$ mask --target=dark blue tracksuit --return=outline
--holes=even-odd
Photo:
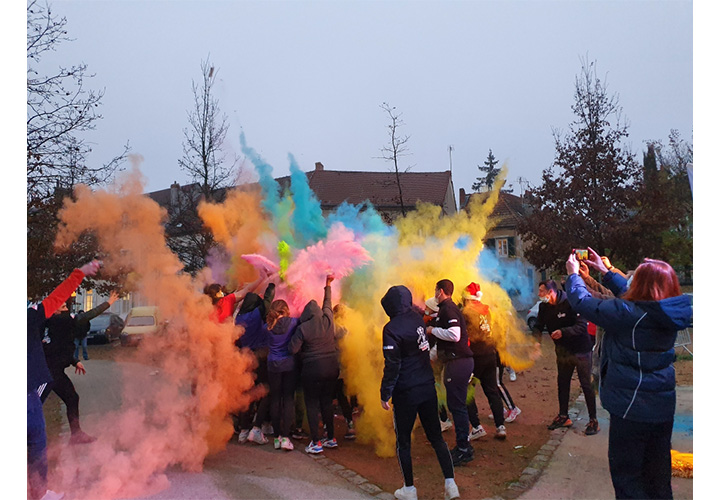
[[[412,293],[404,286],[392,286],[380,302],[391,320],[383,328],[383,353],[385,361],[383,377],[381,385],[381,400],[387,402],[392,398],[394,415],[398,458],[406,486],[413,486],[411,450],[411,434],[415,420],[419,416],[426,435],[435,451],[445,478],[454,478],[454,472],[451,455],[442,436],[437,408],[438,404],[433,372],[429,356],[430,347],[425,331],[425,325],[421,316],[412,309]]]

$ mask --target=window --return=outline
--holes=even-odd
[[[84,311],[88,311],[93,308],[93,290],[88,290],[86,293],[84,303]]]
[[[507,257],[509,255],[508,252],[508,242],[507,238],[499,238],[495,240],[496,248],[496,254],[499,256]]]

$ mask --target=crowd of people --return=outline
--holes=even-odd
[[[590,417],[584,433],[591,437],[599,432],[592,364],[599,365],[597,381],[601,403],[610,414],[609,449],[610,474],[617,498],[671,498],[670,438],[675,407],[674,346],[676,332],[692,323],[692,308],[688,298],[681,293],[676,274],[666,262],[648,259],[627,275],[613,268],[607,259],[589,248],[587,258],[581,261],[573,251],[567,259],[567,280],[560,284],[550,279],[539,284],[539,318],[532,332],[539,343],[546,329],[556,348],[558,414],[548,426],[550,430],[574,425],[568,413],[571,378],[577,373]],[[390,287],[380,302],[389,319],[382,333],[384,366],[380,392],[382,408],[393,412],[397,453],[404,484],[394,493],[397,499],[416,499],[411,456],[411,434],[417,417],[436,455],[445,481],[445,499],[460,498],[453,470],[475,459],[472,441],[488,434],[480,423],[474,390],[479,383],[490,407],[495,439],[507,439],[507,424],[521,415],[503,381],[498,339],[504,332],[493,332],[492,314],[504,314],[483,303],[481,286],[473,282],[464,287],[460,304],[454,303],[455,283],[441,278],[423,310],[415,306],[410,290],[402,285]],[[335,314],[342,314],[340,303],[332,307],[332,274],[326,277],[322,305],[311,299],[298,317],[293,317],[285,300],[275,300],[273,277],[267,274],[237,291],[226,294],[220,284],[208,285],[204,291],[214,305],[212,322],[232,321],[245,329],[235,345],[251,351],[257,359],[255,384],[264,386],[267,394],[233,417],[238,443],[269,444],[271,435],[275,449],[293,451],[293,441],[309,439],[304,451],[312,455],[337,446],[334,401],[338,402],[347,425],[345,439],[355,438],[353,416],[358,404],[345,393],[338,340],[347,332],[335,323]],[[106,310],[118,296],[87,313],[71,315],[64,304],[85,275],[95,274],[100,263],[93,261],[75,272],[36,308],[28,308],[28,472],[32,498],[57,499],[47,488],[47,462],[42,403],[52,390],[66,402],[72,445],[94,441],[79,428],[78,395],[64,370],[72,364],[78,373],[85,373],[74,342],[92,318]],[[454,426],[454,448],[450,449],[441,433]],[[601,283],[592,278],[590,268],[602,275]],[[589,324],[597,327],[597,334],[590,335]],[[49,338],[42,342],[45,327]],[[255,292],[265,287],[262,297]]]

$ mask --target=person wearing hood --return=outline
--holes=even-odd
[[[546,327],[554,343],[556,355],[559,413],[548,426],[549,430],[572,426],[573,422],[568,415],[571,381],[573,374],[576,370],[585,399],[590,420],[585,429],[585,435],[594,435],[599,431],[596,407],[596,397],[592,385],[591,371],[592,355],[592,340],[588,332],[588,321],[573,309],[564,291],[559,288],[553,279],[539,283],[538,292],[541,302],[538,313],[538,320],[533,330],[533,334],[539,342],[542,336],[542,332]]]
[[[338,446],[334,433],[334,414],[332,402],[339,373],[339,365],[335,339],[333,311],[331,301],[331,283],[335,278],[329,274],[326,278],[322,310],[315,300],[311,300],[305,307],[301,314],[299,323],[289,342],[289,353],[300,355],[301,367],[301,380],[311,438],[310,444],[304,450],[312,454],[322,453],[325,448],[334,448]],[[327,437],[321,439],[319,428],[319,414],[327,430]]]
[[[294,355],[289,352],[288,347],[290,339],[299,323],[299,319],[290,317],[288,303],[283,300],[274,300],[271,305],[266,318],[268,333],[269,352],[267,360],[271,419],[276,436],[274,440],[274,448],[291,451],[295,448],[290,440],[290,432],[291,426],[294,422],[294,398],[297,382],[297,368]]]
[[[275,293],[275,283],[269,283],[262,298],[255,293],[250,292],[245,295],[235,318],[235,324],[244,327],[244,332],[235,343],[239,349],[247,348],[251,350],[257,360],[255,385],[269,385],[268,374],[268,330],[266,324],[266,318]],[[238,442],[243,443],[247,441],[260,445],[268,443],[267,434],[273,434],[270,423],[270,401],[267,394],[259,400],[253,402],[249,408],[237,416],[239,430],[238,437]],[[263,282],[269,280],[269,275]]]
[[[566,263],[568,278],[568,300],[574,309],[606,330],[602,347],[599,392],[602,405],[610,414],[608,449],[610,473],[617,498],[672,498],[671,477],[671,437],[676,403],[674,359],[674,346],[678,330],[686,328],[692,324],[692,307],[689,297],[682,294],[676,274],[671,266],[660,260],[647,259],[635,270],[630,287],[623,276],[608,269],[595,251],[590,248],[587,263],[603,275],[603,283],[617,298],[604,300],[592,297],[579,273],[579,264],[575,255],[570,255]]]
[[[411,436],[414,424],[418,416],[428,439],[433,447],[445,478],[445,499],[460,498],[454,478],[453,461],[448,447],[443,438],[437,409],[438,401],[430,358],[430,343],[425,331],[426,325],[421,316],[412,309],[412,294],[404,285],[390,287],[381,300],[381,305],[391,320],[383,327],[383,343],[384,371],[380,389],[381,403],[384,410],[390,410],[392,401],[397,453],[404,481],[403,487],[395,491],[395,497],[402,500],[417,500],[417,491],[414,485],[411,451]]]

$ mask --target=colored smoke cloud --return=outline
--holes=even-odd
[[[263,258],[282,271],[275,297],[285,299],[296,317],[309,300],[321,301],[326,274],[334,273],[333,304],[343,302],[343,313],[335,322],[348,330],[339,347],[347,391],[356,396],[363,410],[357,421],[358,441],[371,444],[379,456],[393,456],[396,448],[391,413],[381,409],[379,390],[383,367],[381,330],[388,319],[379,302],[390,286],[403,284],[411,290],[414,304],[422,308],[439,279],[448,278],[455,283],[454,301],[460,301],[463,288],[472,281],[480,283],[492,314],[492,328],[504,363],[522,370],[532,364],[534,343],[526,336],[523,322],[515,315],[505,286],[512,272],[497,276],[482,256],[483,240],[492,225],[488,218],[499,196],[496,190],[483,202],[473,197],[466,211],[443,217],[440,207],[422,203],[393,226],[387,226],[369,202],[358,206],[344,203],[331,213],[324,215],[305,175],[290,155],[291,185],[283,191],[272,176],[272,168],[240,136],[243,153],[254,164],[259,178],[259,185],[245,185],[229,191],[223,203],[201,203],[197,211],[219,245],[208,258],[208,266],[195,280],[181,271],[183,266],[165,244],[164,210],[142,193],[142,180],[135,170],[110,189],[93,192],[81,185],[76,191],[76,202],[66,201],[57,243],[66,246],[85,231],[95,232],[104,254],[105,267],[111,272],[131,270],[138,291],[157,307],[167,325],[163,334],[140,344],[137,362],[159,366],[160,376],[152,383],[125,385],[122,409],[108,416],[108,431],[80,457],[62,451],[59,474],[66,490],[90,498],[117,498],[164,487],[163,470],[175,464],[187,470],[200,470],[206,455],[223,448],[233,431],[229,414],[245,407],[259,395],[252,391],[254,359],[233,345],[242,330],[231,324],[218,325],[210,321],[211,304],[200,292],[207,282],[224,277],[220,282],[232,289],[257,278]]]

